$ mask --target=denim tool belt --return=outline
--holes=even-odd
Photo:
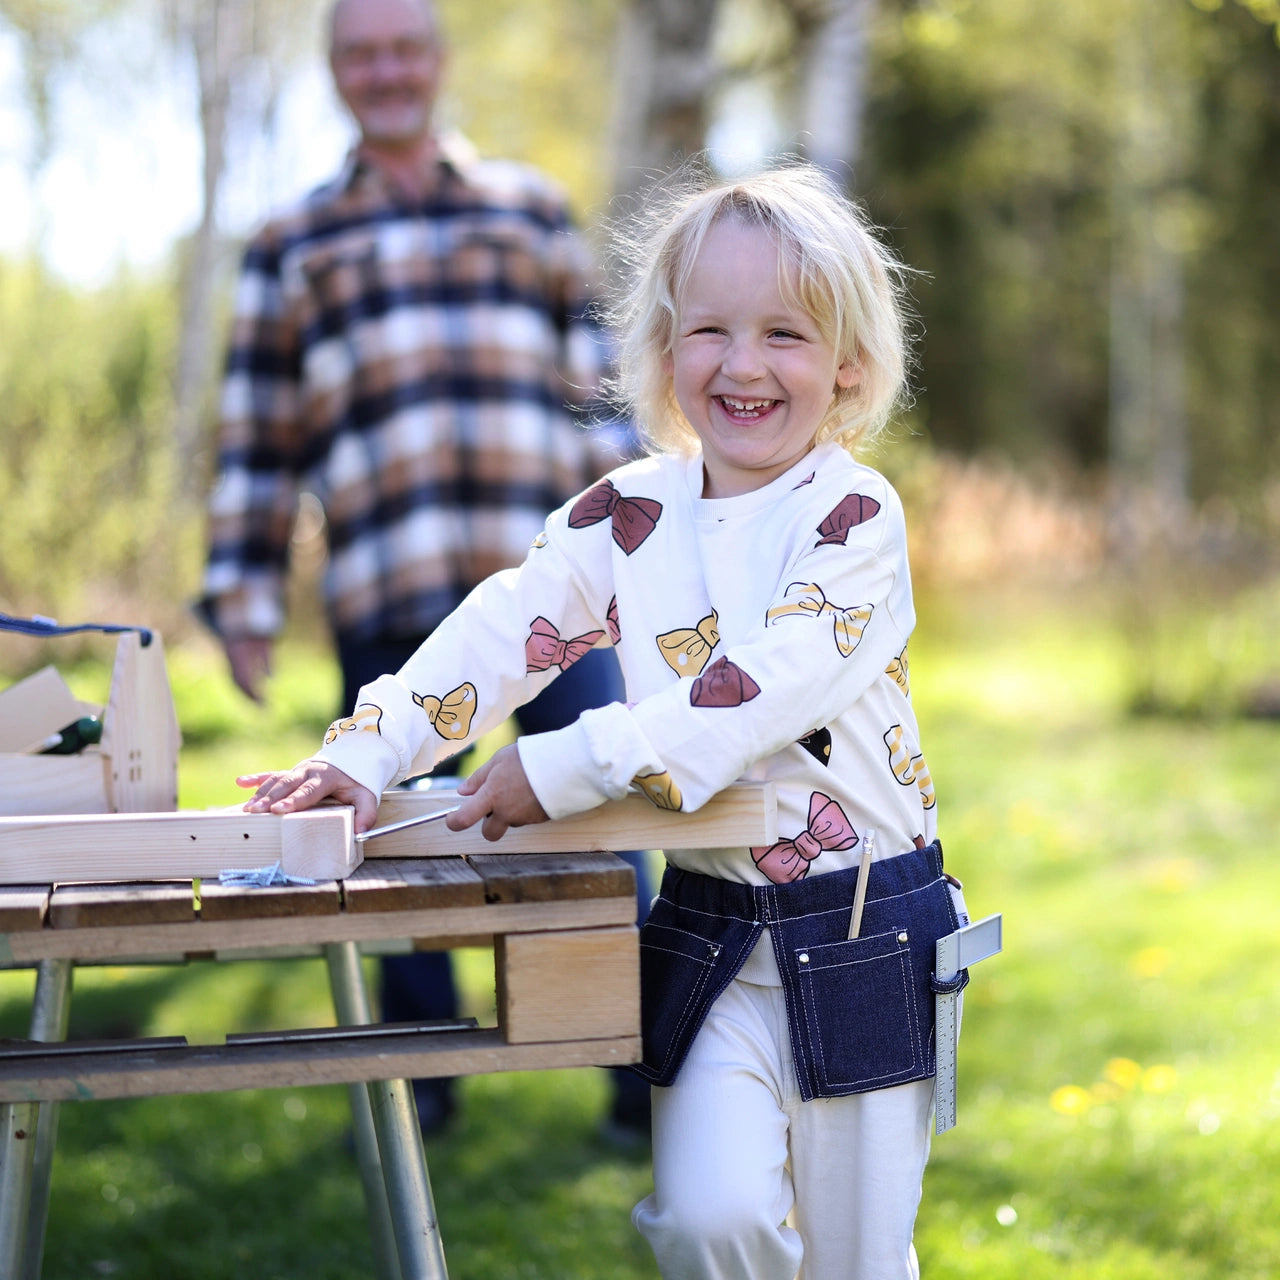
[[[661,891],[641,932],[641,994],[644,1059],[635,1069],[656,1085],[671,1084],[712,1005],[740,970],[764,928],[768,927],[784,991],[792,1047],[802,1098],[842,1096],[925,1079],[934,1075],[934,962],[936,941],[960,925],[943,870],[941,845],[937,843],[871,864],[859,937],[848,939],[858,868],[816,875],[784,885],[744,885],[668,866]]]

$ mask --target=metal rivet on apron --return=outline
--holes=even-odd
[[[804,964],[809,963],[810,958],[807,952],[801,952],[798,956],[799,963]]]
[[[907,943],[909,940],[909,936],[906,931],[898,932],[897,939],[898,943]]]

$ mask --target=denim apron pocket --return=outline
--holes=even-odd
[[[721,942],[710,940],[681,923],[682,909],[661,897],[655,901],[640,933],[641,1007],[643,1062],[633,1069],[654,1083],[666,1084],[671,1082],[710,1006],[709,989],[724,951]],[[688,923],[705,931],[704,921],[691,919]],[[716,984],[723,988],[727,979]]]
[[[805,1034],[820,1096],[875,1090],[927,1075],[927,1056],[906,928],[793,950],[791,959],[804,1009]]]

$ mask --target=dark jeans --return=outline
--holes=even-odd
[[[548,732],[571,724],[585,710],[623,699],[625,694],[615,654],[610,650],[594,649],[559,675],[549,687],[514,713],[521,733]],[[382,959],[381,1014],[386,1022],[421,1021],[457,1017],[458,997],[449,953],[422,951]],[[342,715],[354,708],[360,687],[379,676],[399,670],[418,648],[420,640],[354,642],[340,641],[337,648],[343,678]],[[633,1116],[648,1116],[648,1085],[627,1070],[611,1070],[615,1090],[613,1117],[627,1124]],[[636,877],[638,925],[646,918],[654,888],[644,851],[625,851],[618,854],[633,867]],[[435,1087],[446,1111],[451,1108],[451,1080],[416,1083],[420,1111]],[[450,777],[457,773],[456,757],[438,765],[431,776]]]

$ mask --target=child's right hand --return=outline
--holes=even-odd
[[[309,758],[288,771],[261,773],[240,776],[236,780],[238,785],[245,788],[256,787],[255,795],[243,806],[246,812],[285,814],[308,809],[329,798],[354,807],[354,829],[357,834],[371,829],[376,822],[378,799],[371,791],[328,762]]]

